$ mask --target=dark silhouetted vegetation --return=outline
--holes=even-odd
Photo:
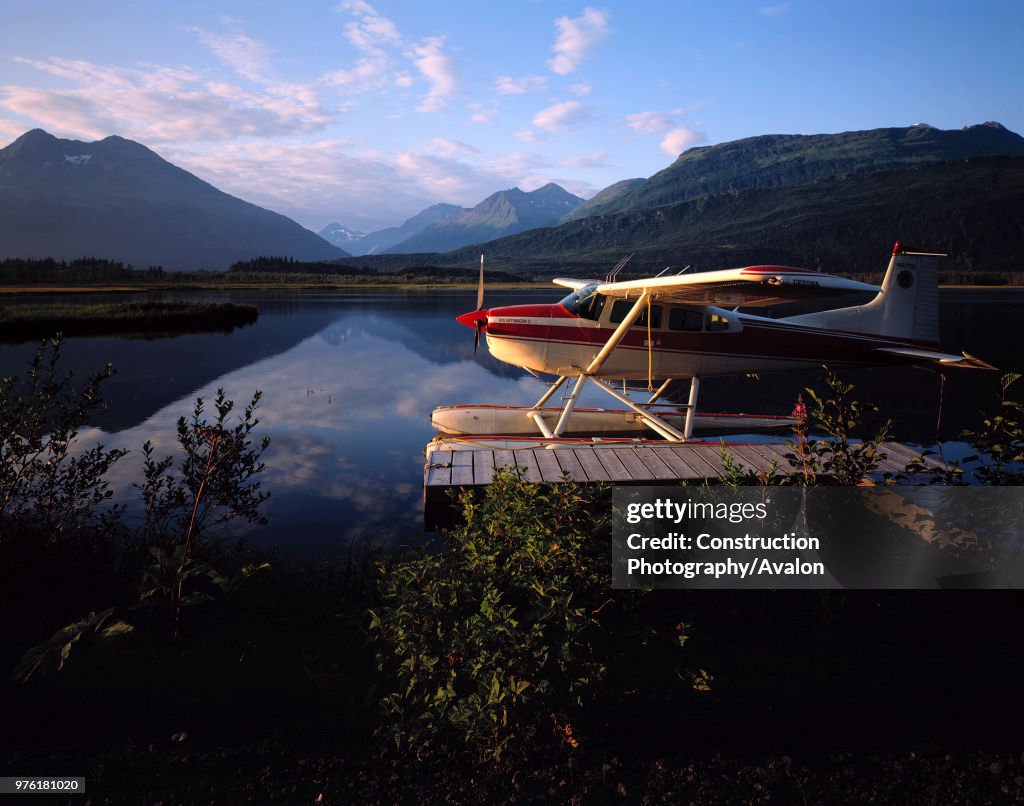
[[[258,309],[251,305],[190,301],[145,301],[139,302],[92,304],[14,304],[0,305],[0,341],[23,341],[60,333],[67,336],[119,334],[154,335],[185,331],[197,332],[230,331],[237,327],[254,323],[258,317]]]

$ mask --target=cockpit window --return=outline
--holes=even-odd
[[[582,318],[595,321],[599,319],[606,300],[605,296],[597,293],[597,284],[592,284],[577,290],[562,300],[561,304],[571,313]]]
[[[625,319],[635,304],[636,300],[618,299],[613,305],[609,319],[611,324],[619,324]],[[651,314],[651,328],[661,328],[662,309],[661,305],[650,305],[649,309]],[[643,308],[634,323],[633,327],[647,327],[647,308]]]

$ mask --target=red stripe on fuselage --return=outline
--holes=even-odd
[[[825,363],[831,361],[880,363],[901,362],[900,357],[877,352],[878,347],[919,346],[910,342],[863,334],[844,334],[798,327],[778,328],[772,326],[745,322],[743,330],[736,332],[698,333],[652,330],[653,352],[678,352],[818,361]],[[598,349],[606,343],[613,332],[611,328],[557,326],[510,323],[500,324],[492,322],[488,326],[488,334],[494,337],[551,342]],[[619,346],[623,349],[648,350],[646,327],[636,327],[626,334]]]

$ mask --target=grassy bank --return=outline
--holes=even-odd
[[[10,342],[49,337],[58,332],[68,336],[126,334],[150,335],[183,332],[227,331],[256,321],[258,312],[255,306],[226,303],[184,301],[136,302],[96,304],[63,304],[57,303],[14,305],[0,305],[0,340]]]

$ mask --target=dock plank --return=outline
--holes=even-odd
[[[716,479],[722,474],[719,465],[713,465],[693,450],[691,446],[672,446],[669,450],[687,465],[693,469],[694,473],[694,478],[705,479]]]
[[[590,481],[596,482],[600,481],[607,482],[612,480],[604,466],[596,455],[601,449],[587,448],[579,448],[574,451],[577,458],[587,475]]]
[[[452,456],[451,477],[451,484],[454,486],[468,486],[473,485],[474,481],[473,474],[473,454],[476,451],[454,451]]]
[[[452,473],[451,471],[452,451],[434,451],[430,455],[426,468],[426,475],[425,482],[427,486],[450,486]]]
[[[495,467],[495,457],[493,451],[485,450],[472,450],[473,458],[473,477],[475,485],[485,485],[490,484],[493,479]]]
[[[758,473],[767,468],[769,464],[767,460],[757,452],[750,449],[749,446],[736,444],[728,444],[727,449],[736,463],[741,465],[744,470],[751,471]]]
[[[633,449],[634,452],[651,472],[657,480],[672,480],[676,478],[675,472],[660,457],[661,449],[655,449],[651,447],[638,447]]]
[[[616,454],[614,450],[606,448],[601,448],[592,450],[607,472],[609,480],[613,482],[620,482],[631,481],[632,477]]]
[[[543,448],[539,448],[532,451],[537,462],[543,482],[559,482],[563,480],[563,472],[558,462],[555,458],[552,451]]]
[[[533,483],[540,483],[543,479],[533,450],[518,450],[513,452],[515,457],[517,467],[520,471],[523,479],[528,482]]]
[[[515,451],[508,449],[494,449],[494,469],[505,468],[516,468]]]
[[[584,482],[590,481],[585,471],[575,453],[571,448],[562,448],[552,451],[563,471],[568,474],[573,481]]]
[[[582,483],[598,482],[663,484],[684,480],[694,482],[721,477],[721,449],[713,443],[623,443],[598,447],[564,442],[554,449],[534,448],[489,448],[475,445],[465,450],[435,450],[424,464],[424,501],[439,501],[447,488],[491,484],[497,467],[515,467],[525,480],[535,483],[560,483],[567,477]],[[781,443],[727,443],[726,448],[741,467],[757,471],[767,468],[773,459],[778,462],[780,475],[799,475],[799,468],[792,468],[784,458],[793,449]],[[900,473],[906,461],[917,456],[916,449],[900,443],[886,442],[881,447],[888,457],[879,464],[879,472]],[[930,467],[941,468],[941,463],[930,457],[925,461]]]
[[[631,475],[632,480],[654,480],[654,474],[648,469],[644,463],[634,452],[630,447],[618,447],[609,450],[614,450],[624,466]]]
[[[675,478],[682,480],[695,480],[703,478],[702,474],[698,472],[680,456],[673,447],[667,446],[658,450],[659,457],[675,474]]]
[[[708,478],[717,478],[721,476],[723,472],[722,462],[721,459],[722,455],[720,447],[713,447],[709,445],[692,445],[691,447],[695,456],[703,460],[711,469],[714,475]]]

